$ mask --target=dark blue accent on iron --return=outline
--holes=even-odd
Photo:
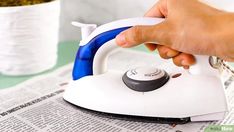
[[[97,51],[102,45],[111,40],[115,38],[118,34],[127,29],[131,27],[123,27],[125,28],[121,28],[108,31],[101,34],[100,34],[94,38],[87,44],[83,46],[80,46],[78,50],[76,58],[73,69],[73,80],[77,80],[81,78],[89,75],[93,75],[93,63],[94,57]]]

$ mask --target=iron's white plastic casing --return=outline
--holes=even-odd
[[[179,118],[192,117],[191,120],[194,121],[204,121],[219,120],[223,119],[227,109],[226,99],[225,96],[221,81],[215,77],[209,77],[200,75],[194,76],[185,72],[181,73],[184,75],[176,79],[172,79],[165,85],[159,89],[149,92],[137,92],[130,89],[123,83],[122,78],[123,73],[119,72],[108,72],[101,75],[96,75],[96,77],[88,76],[76,81],[71,82],[64,95],[64,99],[73,104],[78,106],[96,111],[99,111],[108,113],[128,115],[137,116],[154,117],[175,118]],[[174,72],[169,74],[177,73],[182,71],[174,70]],[[220,113],[218,116],[215,114]]]
[[[223,86],[221,80],[218,75],[218,72],[209,65],[209,56],[196,56],[197,64],[190,68],[189,72],[176,67],[166,70],[171,75],[182,73],[180,77],[173,79],[171,78],[162,88],[148,92],[137,92],[126,87],[122,80],[122,76],[126,71],[109,71],[106,66],[108,56],[112,53],[118,51],[118,46],[116,45],[114,40],[110,40],[99,48],[96,53],[93,60],[93,76],[86,76],[78,80],[71,82],[65,92],[64,99],[73,104],[78,106],[97,111],[117,114],[152,117],[159,117],[178,118],[191,117],[191,121],[202,121],[219,120],[223,118],[227,109],[227,104]],[[99,27],[87,37],[81,41],[81,46],[84,46],[97,36],[105,32],[118,28],[139,25],[153,25],[164,21],[163,19],[145,18],[134,18],[113,22]]]
[[[97,25],[95,24],[86,24],[74,21],[71,23],[74,27],[75,26],[81,28],[81,32],[82,40],[86,39],[97,27]]]
[[[212,67],[210,60],[210,56],[199,55],[195,55],[196,63],[192,66],[190,66],[189,71],[190,73],[194,75],[198,75],[201,74],[199,75],[212,76],[218,76],[220,75],[218,70]]]
[[[108,70],[107,72],[97,75],[91,76],[87,76],[76,81],[71,81],[66,90],[64,95],[64,99],[73,104],[78,106],[96,111],[118,114],[137,116],[153,117],[178,118],[191,117],[191,121],[206,121],[219,120],[223,119],[227,110],[227,104],[224,91],[221,80],[216,76],[193,75],[188,72],[187,71],[175,66],[171,63],[158,61],[162,63],[155,63],[154,67],[165,68],[171,77],[172,76],[178,73],[183,73],[180,77],[174,79],[170,78],[169,82],[164,86],[159,89],[149,92],[136,92],[128,88],[122,81],[122,76],[126,71],[112,71]],[[152,58],[152,63],[161,58],[156,55],[138,53],[144,57]],[[137,55],[137,51],[135,51],[135,55]]]

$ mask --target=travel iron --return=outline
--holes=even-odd
[[[156,67],[142,67],[131,69],[128,71],[111,71],[106,69],[107,58],[118,47],[113,40],[119,33],[133,26],[140,25],[154,25],[164,21],[164,19],[158,18],[133,18],[129,19],[121,20],[106,24],[96,28],[96,25],[84,25],[77,23],[72,24],[82,27],[82,38],[75,62],[73,72],[73,81],[71,81],[66,89],[63,97],[67,101],[79,107],[94,111],[122,116],[149,119],[149,120],[162,123],[186,123],[192,121],[210,121],[223,119],[228,109],[223,85],[219,76],[218,70],[213,68],[212,65],[213,58],[206,56],[196,56],[197,63],[188,70],[176,67],[167,71]],[[141,61],[145,61],[143,57]]]

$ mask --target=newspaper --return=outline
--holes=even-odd
[[[160,124],[126,120],[106,117],[101,114],[96,113],[79,108],[70,104],[63,100],[62,96],[67,84],[71,78],[72,64],[69,64],[51,73],[44,75],[39,76],[34,78],[15,87],[3,90],[0,90],[0,131],[3,132],[69,132],[137,132],[202,132],[208,126],[212,124],[234,124],[234,84],[229,83],[225,85],[232,84],[226,90],[229,103],[230,111],[226,117],[223,121],[213,122],[194,122],[182,125]],[[116,64],[119,62],[115,62]]]

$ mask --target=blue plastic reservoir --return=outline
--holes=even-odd
[[[93,63],[94,57],[99,48],[107,42],[115,38],[118,34],[127,29],[131,27],[123,27],[125,28],[121,28],[108,31],[101,34],[100,34],[94,38],[87,44],[79,47],[74,65],[73,72],[73,80],[77,80],[85,76],[92,75],[93,75]]]

